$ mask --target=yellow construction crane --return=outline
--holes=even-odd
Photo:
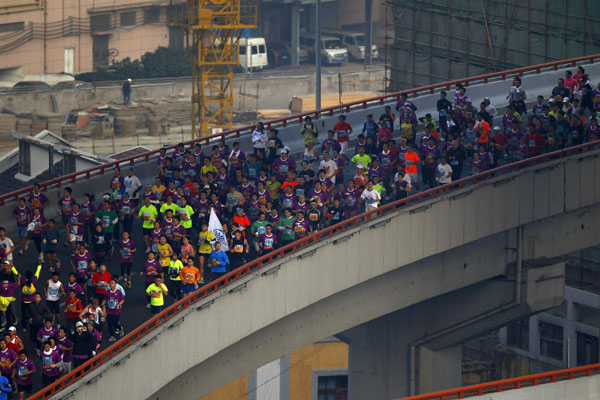
[[[239,62],[239,41],[242,29],[256,28],[257,13],[256,5],[241,5],[241,0],[186,0],[183,12],[176,16],[173,22],[184,29],[187,55],[193,66],[192,113],[192,137],[211,135],[211,128],[232,128],[233,116],[233,70]]]

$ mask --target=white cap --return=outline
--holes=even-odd
[[[471,98],[467,97],[465,101],[468,103],[471,103],[472,102]]]
[[[80,321],[79,320],[76,324],[76,327],[82,327],[85,325]]]
[[[485,95],[484,100],[489,100],[489,98],[490,97],[486,96]]]
[[[284,154],[284,153],[286,154],[290,152],[285,148],[283,148],[280,150],[280,154]]]
[[[127,79],[128,82],[132,82],[132,79],[130,78]]]
[[[569,98],[568,97],[564,97],[562,101],[564,102],[562,103],[568,103],[569,102]]]
[[[555,102],[555,99],[551,97],[552,98],[549,98],[548,102],[551,103]]]
[[[16,331],[16,327],[14,326],[10,326],[8,329],[8,331]]]
[[[500,127],[498,126],[494,126],[493,130],[496,131],[500,131]]]

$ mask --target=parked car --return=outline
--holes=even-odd
[[[75,80],[73,81],[63,81],[58,83],[53,86],[54,89],[62,90],[77,89],[88,89],[93,87],[93,86],[90,82],[80,81]]]
[[[351,58],[357,60],[364,60],[365,58],[366,37],[364,33],[360,32],[351,32],[340,30],[324,29],[324,33],[331,36],[339,38],[349,53]],[[372,58],[375,59],[379,56],[378,50],[376,45],[372,43]]]
[[[270,67],[275,67],[285,65],[290,65],[292,57],[291,56],[292,53],[291,48],[288,44],[277,42],[269,42],[267,51],[268,61]],[[300,63],[308,61],[308,53],[305,48],[300,48],[298,53]]]
[[[13,87],[14,90],[25,91],[30,91],[43,92],[50,91],[51,89],[50,85],[42,81],[22,81],[16,83]]]
[[[330,36],[322,35],[320,39],[320,52],[321,62],[324,64],[340,64],[346,62],[348,59],[348,54],[347,50],[343,45],[340,39]],[[300,39],[300,45],[302,49],[308,52],[311,61],[316,60],[315,49],[315,38],[314,34],[301,34]]]

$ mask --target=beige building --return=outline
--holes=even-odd
[[[169,22],[174,3],[182,3],[183,0],[28,0],[1,0],[0,5],[0,76],[13,73],[12,69],[21,68],[17,75],[53,74],[62,73],[76,74],[90,71],[128,57],[134,60],[160,46],[183,47],[183,32]],[[255,36],[264,36],[268,41],[291,43],[291,21],[296,19],[298,30],[314,31],[314,0],[259,0],[258,29],[250,33]],[[365,0],[322,0],[322,27],[364,30]],[[384,0],[373,0],[373,13],[374,41],[381,46],[384,14]]]
[[[155,50],[158,46],[183,46],[183,37],[181,31],[175,27],[169,26],[168,21],[169,0],[143,1],[139,2],[123,0],[31,0],[20,3],[16,0],[3,1],[0,11],[0,72],[6,72],[13,68],[21,67],[24,74],[47,74],[63,72],[73,74],[91,71],[100,66],[108,65],[113,61],[125,58],[138,59],[146,52]]]

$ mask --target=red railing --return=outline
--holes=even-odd
[[[205,298],[219,289],[228,286],[232,283],[277,259],[337,234],[341,233],[362,223],[381,216],[387,212],[396,210],[421,201],[431,199],[463,187],[480,182],[493,177],[517,171],[531,166],[587,151],[600,149],[600,140],[597,141],[534,157],[474,175],[413,195],[359,215],[312,234],[258,258],[228,273],[219,279],[204,286],[185,298],[177,302],[144,323],[130,333],[84,364],[32,396],[28,399],[45,399],[62,390],[90,372],[96,369],[136,342],[163,323],[168,321],[191,305]]]
[[[585,366],[572,368],[519,377],[469,386],[465,387],[409,397],[397,400],[441,400],[462,399],[473,396],[480,396],[489,393],[493,393],[502,392],[506,390],[518,389],[526,387],[537,386],[541,384],[570,380],[580,377],[588,377],[600,373],[600,364],[593,364]]]
[[[527,72],[532,72],[538,74],[543,70],[551,68],[557,70],[559,66],[570,65],[574,68],[577,63],[586,62],[591,64],[600,57],[600,54],[586,56],[558,61],[476,76],[439,83],[365,99],[353,102],[341,104],[321,109],[285,117],[265,122],[265,128],[269,128],[273,125],[287,126],[288,122],[296,122],[301,123],[305,116],[312,116],[316,120],[322,115],[334,116],[335,111],[349,112],[351,108],[359,106],[366,108],[369,103],[384,104],[386,100],[397,100],[402,92],[417,98],[421,94],[433,94],[436,89],[450,90],[452,86],[458,83],[462,83],[466,86],[479,82],[487,83],[494,78],[505,80],[507,76],[522,75]],[[89,179],[91,175],[96,173],[103,174],[109,169],[122,164],[134,165],[136,161],[147,161],[161,151],[158,149],[136,155],[123,159],[69,174],[40,183],[43,191],[47,191],[50,187],[60,187],[64,183],[75,183],[78,178]],[[192,145],[196,143],[203,143],[208,144],[212,139],[234,137],[239,137],[243,134],[250,134],[254,128],[254,124],[208,136],[183,142],[187,145]],[[0,206],[3,206],[6,200],[11,199],[18,200],[19,196],[31,193],[33,186],[29,186],[0,196]],[[176,143],[165,149],[170,150],[176,148]]]

